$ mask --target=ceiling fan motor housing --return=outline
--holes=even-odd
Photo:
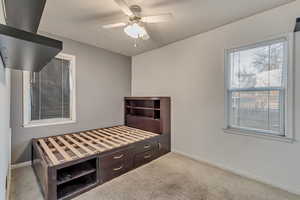
[[[133,23],[139,23],[141,19],[142,18],[138,16],[134,16],[134,17],[129,18],[130,22]]]
[[[130,9],[135,15],[136,16],[140,17],[140,13],[142,12],[142,8],[138,5],[132,5],[131,4]]]

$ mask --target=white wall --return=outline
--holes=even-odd
[[[298,140],[294,144],[246,136],[225,134],[222,130],[224,123],[224,49],[250,43],[284,33],[293,31],[296,17],[300,16],[300,0],[289,4],[251,17],[222,27],[212,31],[192,37],[152,51],[133,57],[132,80],[132,95],[136,96],[143,95],[168,95],[172,97],[172,120],[173,150],[213,164],[285,189],[300,194],[300,144]],[[299,86],[296,86],[296,140],[300,137],[300,93]],[[300,84],[300,70],[297,68],[297,83]]]
[[[10,72],[6,69],[4,69],[2,63],[0,65],[0,150],[1,154],[0,159],[0,200],[5,199],[5,188],[6,176],[8,173],[9,166],[11,157],[11,148],[10,146],[11,142],[10,117]]]
[[[4,69],[2,62],[1,60],[0,62],[0,154],[1,152],[0,159],[0,200],[4,200],[6,195],[5,187],[6,177],[8,173],[9,166],[11,157],[11,145],[11,141],[10,118],[10,72],[8,69]],[[0,4],[0,23],[4,24],[5,22],[2,11],[2,7]]]

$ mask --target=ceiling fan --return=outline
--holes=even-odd
[[[148,16],[142,16],[140,15],[142,10],[140,6],[136,5],[128,6],[128,5],[125,0],[114,0],[118,5],[124,13],[129,18],[128,22],[121,22],[104,25],[103,24],[102,28],[107,29],[113,28],[124,27],[124,32],[129,36],[135,39],[139,39],[148,40],[150,37],[144,25],[147,23],[158,23],[170,21],[173,15],[169,13],[156,15]]]

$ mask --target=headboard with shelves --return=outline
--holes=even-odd
[[[170,101],[170,97],[125,97],[125,125],[128,126],[160,134],[170,134],[170,107],[171,103]]]

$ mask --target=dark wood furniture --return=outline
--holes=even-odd
[[[125,125],[91,130],[81,132],[41,138],[33,139],[32,144],[33,149],[32,154],[32,165],[46,200],[70,199],[80,194],[108,181],[133,169],[151,161],[169,152],[171,147],[170,142],[170,98],[166,97],[125,97]]]

